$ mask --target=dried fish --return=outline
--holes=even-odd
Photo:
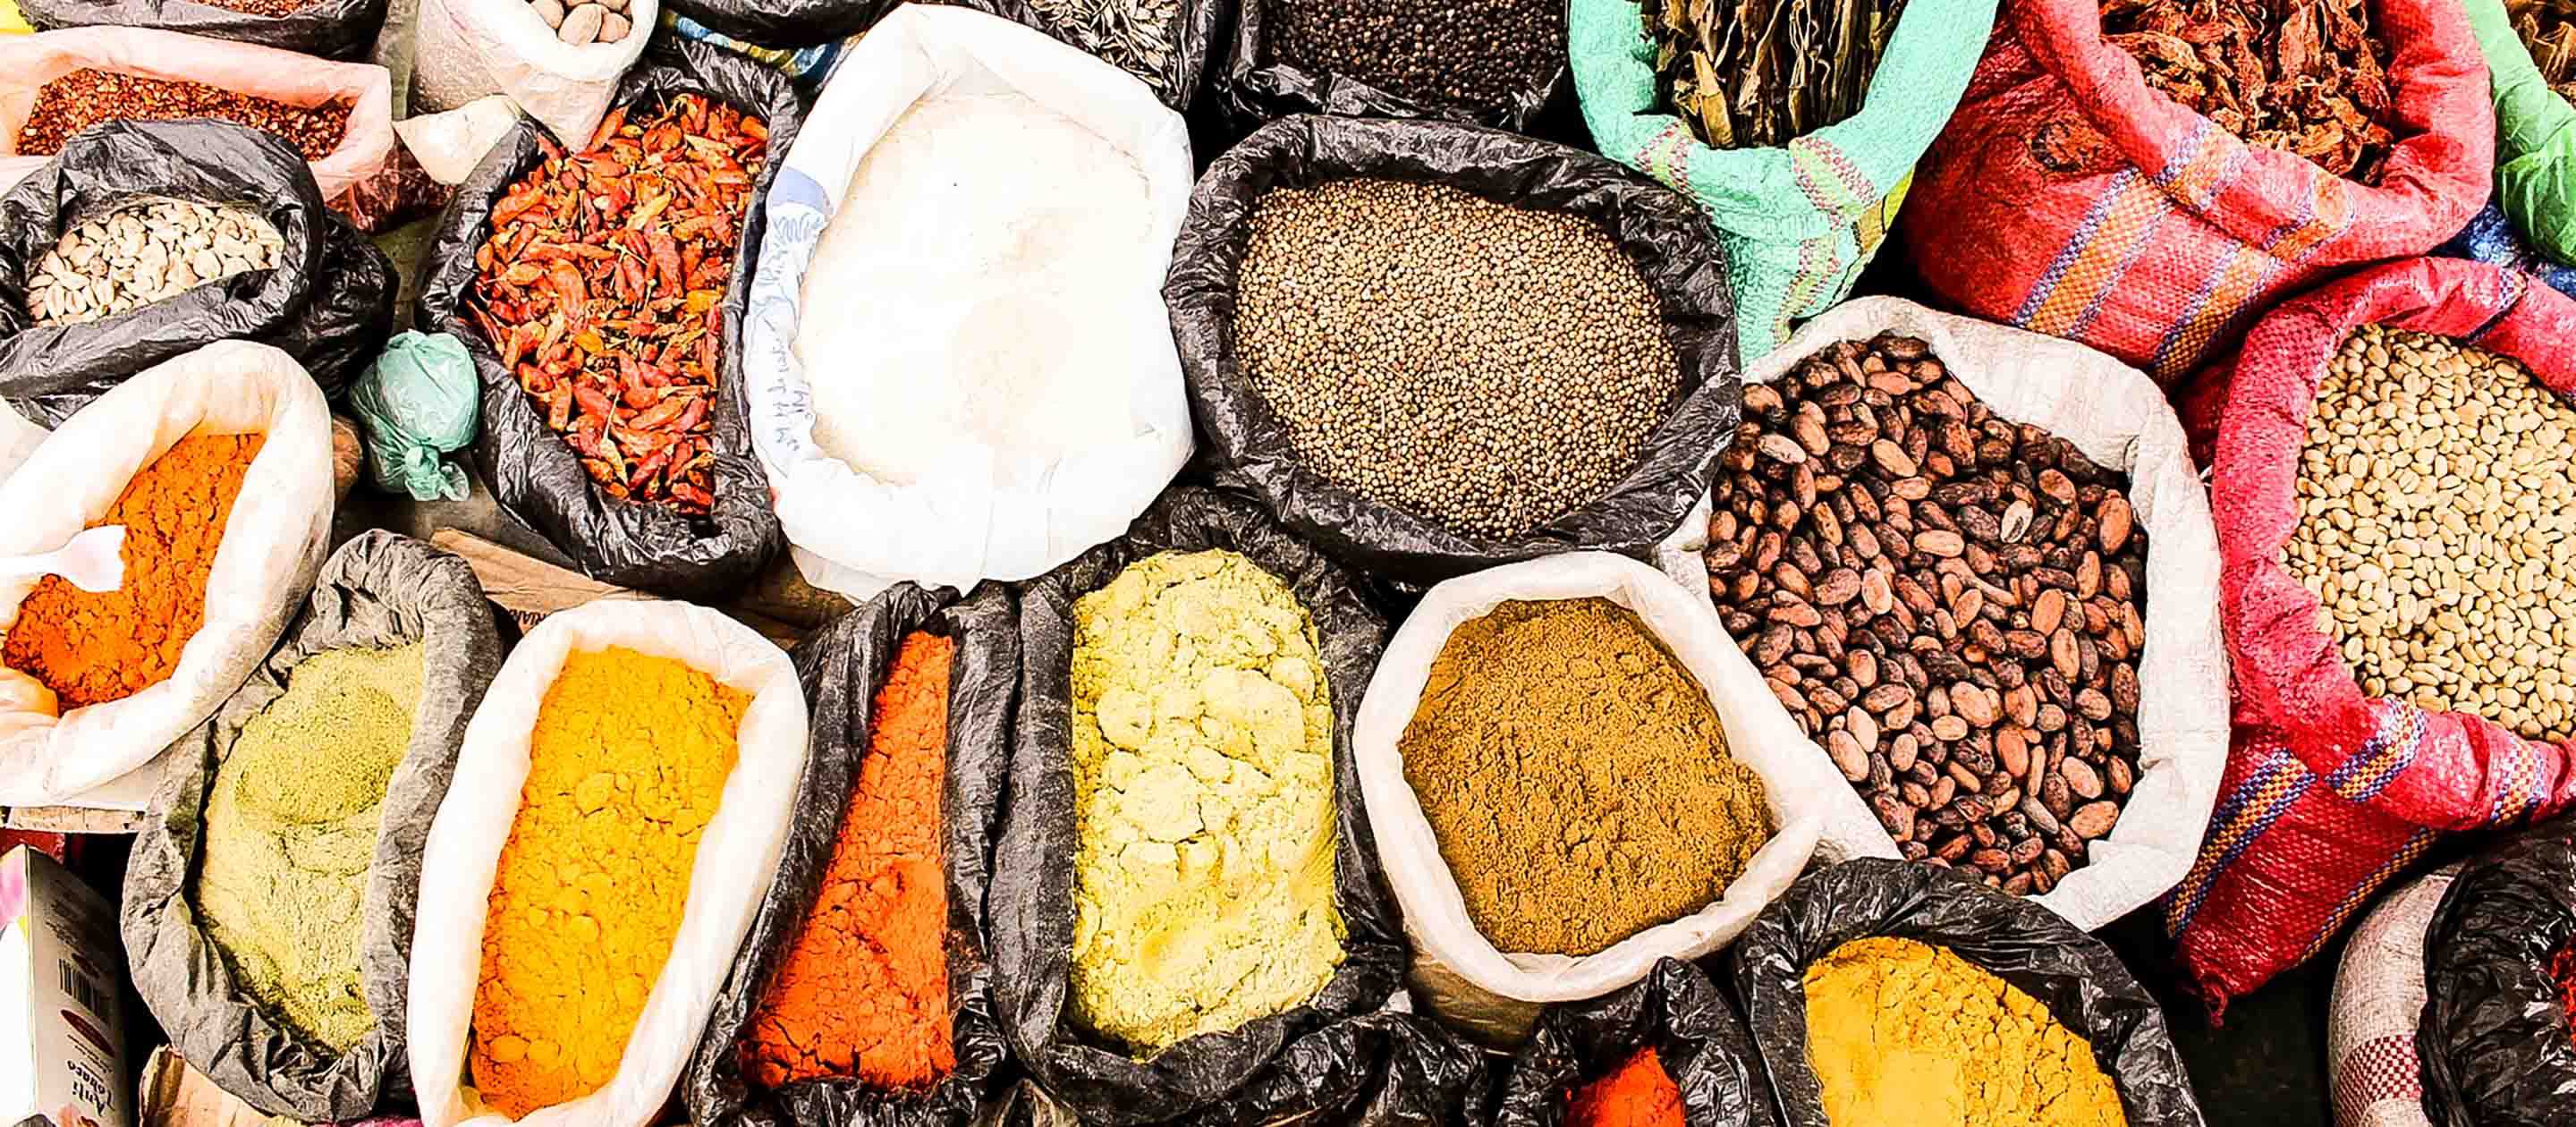
[[[2384,121],[2393,103],[2384,37],[2371,30],[2369,0],[2104,0],[2101,10],[2105,38],[2135,56],[2149,84],[2249,143],[2301,155],[2335,175],[2366,183],[2376,180],[2395,137]]]
[[[2576,0],[2506,0],[2506,8],[2515,28],[2547,83],[2564,98],[2576,102]]]
[[[1657,44],[1657,67],[1667,104],[1685,119],[1701,141],[1716,148],[1773,147],[1852,117],[1864,103],[1871,78],[1903,10],[1905,0],[1644,0],[1640,8],[1648,33]]]

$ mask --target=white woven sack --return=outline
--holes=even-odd
[[[1386,646],[1355,721],[1354,753],[1378,853],[1417,953],[1416,978],[1432,1010],[1471,1028],[1508,1038],[1532,1016],[1534,1004],[1592,998],[1637,981],[1662,957],[1693,959],[1728,944],[1801,873],[1829,829],[1816,796],[1847,788],[1827,762],[1799,752],[1800,734],[1722,627],[1705,597],[1695,597],[1658,569],[1613,553],[1576,552],[1495,567],[1432,587]],[[1702,686],[1724,728],[1730,753],[1761,777],[1777,831],[1720,899],[1688,916],[1646,929],[1596,954],[1584,956],[1501,951],[1473,925],[1458,886],[1405,774],[1399,742],[1417,707],[1431,667],[1454,629],[1509,600],[1561,600],[1595,596],[1632,610]]]
[[[2327,1035],[2329,1088],[2336,1127],[2433,1127],[2422,1104],[2423,1088],[2416,1042],[2420,1014],[2427,1001],[2425,939],[2439,905],[2461,866],[2454,863],[2392,893],[2356,928],[2339,965],[2331,999]]]
[[[0,806],[56,804],[143,810],[158,783],[158,759],[173,741],[212,714],[268,653],[309,592],[326,552],[334,505],[330,418],[321,392],[305,369],[286,353],[261,343],[215,342],[140,372],[65,420],[0,486],[0,557],[48,552],[107,513],[134,475],[188,435],[263,432],[266,436],[244,479],[208,576],[203,620],[168,679],[123,699],[60,713],[54,694],[28,675],[0,667]],[[6,635],[36,581],[0,579],[0,635]]]
[[[1186,125],[1142,83],[1116,67],[1017,23],[963,8],[905,5],[886,17],[853,46],[790,149],[768,195],[768,224],[752,284],[744,341],[744,379],[756,448],[771,483],[784,532],[807,582],[861,600],[902,579],[964,590],[983,578],[1022,581],[1118,535],[1164,489],[1192,451],[1192,425],[1161,287],[1194,182]],[[1126,329],[1135,361],[1127,400],[1130,425],[1048,465],[959,436],[952,464],[907,486],[881,480],[824,453],[814,440],[813,381],[890,387],[948,378],[936,364],[875,353],[837,358],[829,371],[808,373],[792,349],[808,302],[832,317],[876,317],[898,338],[904,325],[974,324],[972,307],[989,291],[973,287],[904,287],[885,292],[807,293],[804,279],[854,170],[906,110],[927,96],[1017,91],[1084,126],[1136,160],[1148,183],[1153,243],[1166,249],[1122,286],[1129,294]],[[1027,191],[1046,192],[1049,174],[1079,175],[1080,169],[1032,169]],[[1017,278],[996,275],[991,287],[1012,287]],[[909,398],[890,393],[869,397],[891,404]]]
[[[1747,371],[1746,384],[1773,382],[1818,350],[1889,331],[1924,339],[1950,372],[2005,419],[2036,424],[2069,441],[2096,464],[2130,475],[2129,498],[2147,538],[2145,648],[2140,657],[2140,776],[2112,834],[2090,845],[2090,860],[2036,901],[2087,931],[2103,927],[2178,884],[2196,856],[2226,762],[2229,708],[2227,666],[2217,613],[2219,561],[2206,491],[2190,459],[2178,418],[2162,393],[2144,374],[2081,344],[1934,311],[1899,298],[1875,297],[1847,302],[1806,323],[1791,340]],[[1827,798],[1827,841],[1863,840],[1859,855],[1898,856],[1895,844],[1857,791],[1834,772],[1838,784]],[[1829,764],[1822,747],[1801,738],[1802,750]]]
[[[441,803],[424,851],[409,987],[408,1052],[421,1114],[426,1127],[494,1127],[511,1122],[466,1084],[464,1060],[476,993],[489,895],[529,769],[530,736],[545,695],[571,653],[622,647],[677,660],[752,698],[738,729],[738,758],[694,855],[686,903],[666,962],[644,1004],[613,1079],[583,1098],[539,1109],[518,1122],[537,1127],[650,1127],[657,1119],[702,1031],[709,1010],[776,868],[807,753],[808,719],[803,692],[787,654],[751,629],[706,608],[680,602],[603,600],[548,617],[512,650],[467,729],[452,786]]]
[[[422,0],[414,35],[415,52],[409,90],[409,112],[415,116],[450,111],[493,93],[506,94],[569,149],[586,144],[605,115],[620,78],[636,62],[657,26],[659,0],[632,0],[624,14],[633,22],[629,35],[617,43],[565,44],[525,0]]]
[[[0,401],[0,482],[5,482],[18,466],[28,458],[43,441],[48,433],[43,427],[18,415],[14,409],[4,401]]]

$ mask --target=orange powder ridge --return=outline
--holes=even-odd
[[[1660,1061],[1658,1053],[1650,1047],[1632,1056],[1619,1068],[1573,1093],[1567,1121],[1569,1127],[1686,1127],[1680,1091]]]

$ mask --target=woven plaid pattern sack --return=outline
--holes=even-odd
[[[2306,427],[2324,371],[2351,332],[2369,322],[2448,337],[2523,362],[2542,383],[2563,396],[2576,392],[2576,302],[2513,271],[2459,260],[2426,258],[2379,266],[2283,305],[2252,330],[2229,382],[2196,389],[2185,417],[2217,420],[2212,503],[2221,557],[2221,616],[2231,663],[2235,735],[2216,809],[2196,863],[2167,900],[2166,926],[2191,989],[2219,1016],[2227,1002],[2312,956],[2353,919],[2366,900],[2448,832],[2515,825],[2567,808],[2576,797],[2576,747],[2528,741],[2483,718],[2367,696],[2344,661],[2336,638],[2317,627],[2318,601],[2281,563],[2298,516],[2294,492]]]
[[[2208,119],[2148,86],[2130,53],[2104,39],[2096,0],[2004,0],[2000,20],[1958,112],[1919,166],[1899,236],[1939,300],[1976,316],[2082,342],[2144,369],[2169,390],[2237,336],[2272,301],[2358,264],[2423,254],[2460,230],[2489,194],[2495,138],[2483,63],[2458,0],[2379,0],[2376,35],[2390,45],[2391,129],[2399,138],[2375,186],[2334,177],[2301,156],[2248,146]]]
[[[1740,357],[1748,365],[1786,342],[1798,323],[1841,302],[1883,243],[1906,193],[1915,164],[1959,104],[1996,7],[1996,0],[1923,0],[1907,5],[1858,115],[1771,148],[1719,150],[1700,143],[1681,119],[1665,110],[1653,65],[1656,47],[1644,30],[1639,0],[1570,0],[1569,47],[1576,90],[1596,150],[1691,197],[1707,215],[1724,250],[1737,305]]]

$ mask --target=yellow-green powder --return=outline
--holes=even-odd
[[[1158,554],[1126,568],[1110,585],[1076,600],[1072,661],[1076,930],[1069,977],[1073,1012],[1087,1026],[1145,1056],[1197,1033],[1227,1030],[1307,1001],[1325,985],[1344,956],[1345,925],[1334,904],[1333,714],[1312,621],[1285,584],[1239,554],[1211,551]]]
[[[359,950],[366,922],[361,902],[376,847],[380,806],[410,737],[425,672],[421,644],[385,649],[349,648],[318,653],[293,667],[286,691],[247,723],[220,762],[205,808],[203,841],[192,895],[208,936],[228,960],[241,986],[270,1017],[334,1053],[347,1051],[375,1025],[359,980]]]

